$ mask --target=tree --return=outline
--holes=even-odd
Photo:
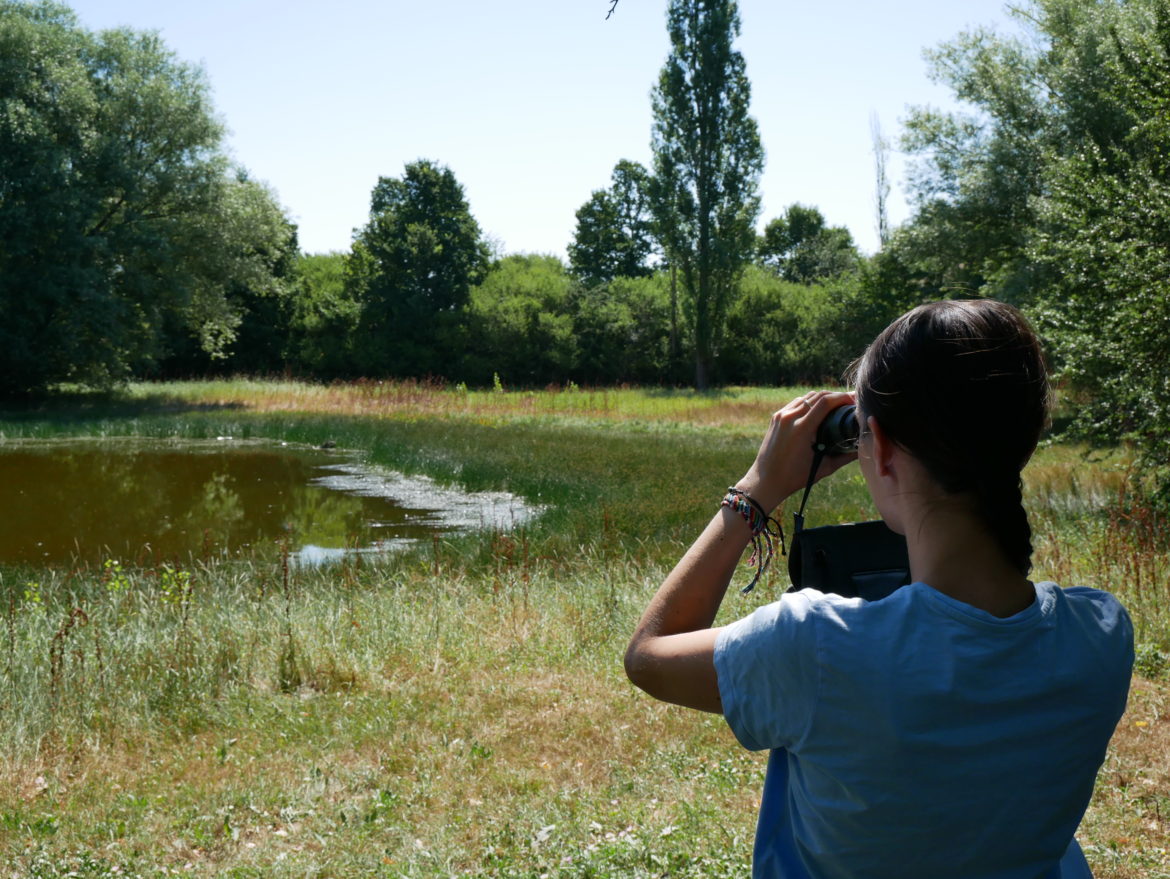
[[[335,377],[354,374],[356,370],[352,360],[352,339],[360,314],[360,305],[348,295],[345,280],[348,255],[340,252],[302,255],[298,260],[296,270],[299,291],[291,321],[291,354],[296,367],[316,377]]]
[[[253,238],[266,234],[243,221],[226,227],[219,221],[231,212],[234,179],[221,148],[222,128],[212,113],[206,80],[201,69],[179,62],[156,35],[122,29],[93,34],[81,29],[70,9],[52,2],[26,3],[0,0],[0,314],[0,393],[29,393],[66,380],[101,386],[121,379],[165,354],[175,325],[197,334],[208,353],[224,352],[240,319],[228,299],[232,270],[255,267],[247,260],[225,265],[209,241],[245,254]]]
[[[759,253],[761,260],[785,280],[797,283],[810,283],[835,277],[857,268],[860,258],[850,232],[844,227],[829,227],[820,211],[814,207],[792,204],[779,216],[768,223],[759,243]]]
[[[1123,114],[1109,99],[1108,36],[1111,23],[1148,17],[1149,0],[1123,4],[1110,0],[1033,0],[1010,10],[1025,28],[1022,37],[1006,37],[984,28],[965,32],[928,55],[932,78],[950,87],[967,109],[949,114],[918,107],[909,116],[902,147],[919,158],[909,174],[918,231],[901,241],[904,256],[925,287],[946,292],[989,295],[1027,305],[1047,280],[1036,275],[1037,265],[1028,255],[1029,239],[1037,223],[1036,208],[1045,193],[1045,168],[1053,157],[1076,154],[1087,140],[1112,139],[1128,126]]]
[[[467,302],[471,286],[479,281],[487,267],[488,251],[462,189],[451,170],[427,159],[407,164],[402,178],[381,177],[372,192],[370,218],[366,226],[357,233],[347,271],[347,289],[361,307],[356,354],[358,366],[371,372],[401,375],[441,374],[444,364],[444,339],[457,328],[461,310]]]
[[[606,284],[593,287],[577,286],[570,300],[577,351],[574,376],[578,381],[591,384],[644,383],[661,383],[670,378],[669,361],[670,324],[669,279],[664,271],[649,276],[616,278]]]
[[[239,168],[234,177],[223,182],[216,199],[202,215],[189,218],[184,235],[185,264],[195,269],[196,286],[187,306],[163,314],[158,354],[137,365],[137,372],[183,375],[218,373],[270,373],[284,370],[290,323],[297,290],[295,267],[298,251],[296,227],[288,220],[271,190]]]
[[[903,282],[905,295],[960,292],[996,296],[1025,305],[1037,317],[1059,377],[1074,403],[1075,428],[1085,436],[1112,441],[1125,437],[1137,442],[1145,462],[1162,473],[1162,490],[1170,502],[1170,433],[1168,335],[1170,331],[1170,255],[1170,124],[1170,8],[1166,0],[1033,0],[1013,10],[1026,32],[1015,40],[982,30],[961,35],[934,54],[935,71],[972,110],[958,115],[918,110],[910,118],[907,145],[921,155],[915,174],[916,214],[879,256],[886,280]]]
[[[1096,61],[1108,76],[1100,99],[1111,106],[1110,114],[1125,121],[1102,130],[1092,114],[1079,114],[1070,121],[1070,136],[1083,145],[1077,152],[1049,156],[1045,171],[1045,197],[1037,204],[1038,226],[1028,250],[1052,279],[1039,296],[1039,324],[1058,352],[1062,380],[1076,400],[1075,426],[1083,435],[1106,441],[1135,440],[1147,471],[1158,475],[1163,503],[1170,503],[1170,312],[1170,1],[1154,0],[1109,23],[1107,39],[1093,47]],[[1097,22],[1088,23],[1099,34]]]
[[[574,273],[588,286],[595,286],[620,277],[645,277],[654,271],[647,263],[654,247],[649,199],[649,176],[645,168],[638,163],[622,159],[613,169],[610,188],[595,190],[589,199],[576,213],[577,224],[574,239],[568,247],[569,260]]]
[[[756,121],[749,115],[750,88],[742,55],[731,47],[741,25],[734,0],[671,0],[666,21],[672,49],[652,93],[654,174],[652,205],[659,237],[668,262],[676,268],[682,279],[684,313],[693,340],[696,388],[704,389],[709,385],[728,309],[736,291],[736,283],[755,246],[754,224],[759,212],[758,184],[764,163]]]
[[[764,267],[752,266],[747,269],[741,282],[742,292],[728,315],[728,328],[738,342],[724,355],[724,369],[738,382],[772,385],[839,381],[849,363],[863,352],[865,346],[873,337],[860,339],[852,331],[851,309],[854,299],[846,278],[831,285],[816,283],[796,283],[783,280]]]
[[[874,158],[875,184],[874,202],[875,216],[875,229],[880,247],[884,247],[888,242],[890,237],[888,210],[888,202],[890,191],[890,185],[887,168],[890,145],[889,141],[883,134],[878,116],[875,112],[870,119],[871,141]]]
[[[512,255],[499,260],[472,291],[468,311],[463,374],[469,380],[481,385],[490,383],[496,375],[510,385],[534,386],[563,382],[570,376],[576,357],[576,343],[570,306],[570,295],[574,282],[561,261],[554,256],[532,255]]]

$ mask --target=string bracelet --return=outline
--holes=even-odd
[[[745,492],[733,486],[728,488],[720,507],[727,507],[742,516],[751,530],[753,551],[747,563],[750,566],[756,566],[756,572],[748,585],[741,589],[741,594],[749,594],[768,568],[774,554],[776,540],[778,539],[781,555],[786,555],[786,548],[782,526],[775,518],[771,517],[757,501]]]

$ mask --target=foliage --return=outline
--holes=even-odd
[[[1075,425],[1085,434],[1104,441],[1135,440],[1143,452],[1145,465],[1159,476],[1164,501],[1170,502],[1170,272],[1170,3],[1158,0],[1109,25],[1109,39],[1093,53],[1103,91],[1097,100],[1110,107],[1114,124],[1104,130],[1077,116],[1070,120],[1071,136],[1083,145],[1077,153],[1046,156],[1046,196],[1038,203],[1039,226],[1029,251],[1053,279],[1041,295],[1040,319],[1061,357],[1062,377],[1079,396]],[[1090,20],[1083,25],[1099,31],[1100,23]]]
[[[580,381],[595,385],[625,383],[660,384],[670,380],[669,348],[670,326],[668,276],[662,271],[650,277],[616,278],[598,287],[578,287],[574,292],[572,304],[574,334],[577,347],[575,376]]]
[[[291,357],[298,370],[310,375],[327,378],[349,374],[352,370],[350,347],[360,314],[360,304],[351,297],[345,283],[347,254],[337,252],[301,255],[296,264],[299,294],[294,304],[294,311],[291,321]]]
[[[218,295],[199,296],[191,308],[165,316],[166,346],[156,371],[171,375],[281,372],[288,364],[286,353],[294,304],[298,295],[294,268],[298,254],[296,230],[277,204],[275,193],[240,170],[235,178],[225,183],[218,204],[191,226],[188,243],[203,250],[204,283],[216,287]]]
[[[465,354],[461,375],[477,385],[490,384],[495,372],[505,384],[531,387],[567,380],[577,357],[570,305],[570,295],[573,282],[560,260],[552,256],[514,255],[500,260],[471,292],[464,339]]]
[[[684,289],[683,308],[693,345],[696,388],[706,388],[719,350],[725,318],[735,296],[737,279],[755,246],[754,224],[759,212],[758,184],[764,159],[756,122],[749,114],[750,88],[742,55],[731,47],[741,24],[735,0],[671,0],[667,17],[671,51],[652,94],[654,171],[652,203],[657,232],[668,262],[677,268]]]
[[[930,295],[972,292],[990,283],[987,293],[1016,302],[1027,296],[1023,233],[1033,222],[1031,199],[1040,192],[1040,161],[1045,141],[1059,137],[1041,60],[1023,40],[1004,38],[984,28],[966,32],[927,55],[932,79],[950,87],[969,110],[945,113],[929,108],[915,108],[907,119],[902,148],[920,158],[911,171],[910,186],[917,213],[911,226],[894,244],[899,256]]]
[[[596,190],[576,214],[577,223],[573,241],[568,245],[568,256],[574,274],[588,286],[595,286],[620,277],[631,278],[649,276],[653,270],[647,263],[655,247],[651,229],[652,219],[649,202],[649,176],[645,168],[638,163],[623,159],[614,166],[610,188]]]
[[[911,223],[899,230],[866,279],[868,288],[891,302],[909,303],[942,295],[992,295],[1031,307],[1047,337],[1060,378],[1078,394],[1075,425],[1084,435],[1110,441],[1124,436],[1141,444],[1147,464],[1160,469],[1168,458],[1170,427],[1167,294],[1170,193],[1166,156],[1170,143],[1166,101],[1169,39],[1167,0],[1034,0],[1014,10],[1026,33],[1011,39],[983,30],[963,34],[931,55],[935,72],[974,112],[947,114],[918,109],[909,118],[906,146],[921,157],[913,183],[919,208]],[[1162,486],[1170,485],[1170,475],[1163,470]]]
[[[0,308],[6,316],[0,334],[0,394],[34,392],[64,380],[107,385],[162,357],[177,332],[195,332],[205,353],[218,356],[228,350],[242,319],[232,291],[267,289],[271,282],[261,251],[272,252],[286,243],[292,231],[282,217],[274,239],[270,218],[279,213],[266,190],[262,194],[231,175],[221,149],[222,127],[211,111],[209,92],[202,70],[178,61],[157,35],[121,29],[94,34],[82,29],[70,9],[52,2],[29,3],[0,1]]]
[[[833,278],[857,269],[860,260],[860,255],[847,228],[839,226],[827,226],[824,216],[817,208],[794,203],[766,225],[758,245],[759,258],[787,282],[806,283]]]
[[[356,365],[367,374],[443,374],[445,364],[438,355],[459,323],[459,311],[468,301],[470,289],[482,276],[489,255],[479,227],[471,213],[462,188],[450,169],[425,159],[407,164],[401,178],[381,177],[372,192],[369,222],[356,235],[345,279],[349,296],[360,304],[361,312],[354,349]]]
[[[831,284],[801,284],[780,279],[772,272],[757,266],[749,268],[744,275],[741,293],[728,315],[727,329],[729,341],[719,366],[737,381],[754,384],[839,384],[848,364],[859,355],[872,337],[850,332],[857,286],[844,280]]]

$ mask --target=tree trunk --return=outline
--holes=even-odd
[[[695,368],[695,389],[701,392],[709,389],[709,364],[706,357],[698,351],[696,351]]]
[[[677,268],[672,262],[670,268],[670,328],[669,351],[669,361],[672,366],[676,366],[678,361],[679,349],[678,322],[677,291]]]

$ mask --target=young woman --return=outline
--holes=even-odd
[[[668,577],[645,611],[626,652],[627,674],[635,684],[659,699],[723,715],[745,748],[771,750],[758,822],[752,875],[794,879],[1062,879],[1090,875],[1073,835],[1088,803],[1111,734],[1124,710],[1133,658],[1132,627],[1124,608],[1106,592],[1030,581],[1031,531],[1021,501],[1021,473],[1047,420],[1048,383],[1038,340],[1017,310],[992,300],[935,302],[912,310],[883,331],[854,368],[854,393],[811,392],[776,411],[755,461],[735,488],[769,511],[806,484],[816,428],[834,408],[856,401],[862,431],[856,456],[877,509],[889,527],[907,538],[912,582],[881,601],[867,602],[807,590],[789,593],[730,626],[711,626],[752,530],[736,509],[734,492]],[[822,464],[818,479],[853,460],[843,454]]]

